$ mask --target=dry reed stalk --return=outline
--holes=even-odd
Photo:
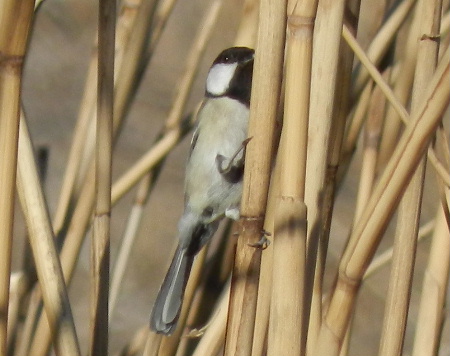
[[[259,0],[245,0],[243,5],[240,24],[237,33],[235,40],[235,46],[241,46],[254,47],[256,40],[258,24],[259,6]]]
[[[311,78],[312,52],[314,24],[317,10],[317,1],[297,2],[287,20],[285,87],[284,116],[278,155],[280,167],[280,182],[274,218],[274,233],[272,279],[272,288],[268,336],[268,354],[277,354],[304,355],[306,347],[306,340],[309,309],[306,301],[307,291],[305,291],[306,281],[307,211],[305,201],[305,187],[308,134],[308,122]]]
[[[400,2],[396,9],[392,13],[380,29],[377,34],[371,42],[369,47],[366,52],[371,61],[377,64],[380,62],[388,50],[391,43],[394,40],[398,30],[408,16],[416,1],[414,0],[405,0]],[[365,86],[370,77],[369,73],[362,66],[355,79],[353,86],[353,96],[356,98]]]
[[[230,292],[230,284],[228,283],[225,287],[219,300],[216,305],[215,311],[208,322],[199,342],[192,356],[217,355],[223,345],[225,337],[227,315],[228,313],[228,307]]]
[[[122,62],[127,64],[122,67],[119,75],[121,79],[116,86],[114,109],[113,136],[116,138],[127,108],[135,91],[139,75],[141,54],[145,48],[148,30],[153,11],[153,3],[146,1],[140,6],[138,14],[130,36],[130,42]],[[91,164],[87,173],[85,181],[80,191],[80,197],[76,203],[72,219],[68,223],[65,240],[60,256],[64,275],[67,283],[70,283],[81,246],[87,228],[88,228],[94,204],[95,187],[94,182],[95,173],[94,166]],[[45,322],[45,316],[41,316],[38,325],[30,352],[30,356],[41,356],[46,353],[50,344],[50,334]]]
[[[354,216],[354,224],[358,221],[365,206],[370,197],[375,183],[376,173],[376,167],[379,144],[381,130],[382,128],[386,104],[386,99],[379,87],[375,87],[373,91],[370,103],[368,110],[364,134],[364,144],[361,161],[362,161],[361,172]],[[382,74],[385,78],[389,76],[389,69]]]
[[[430,356],[435,355],[438,349],[442,326],[445,315],[445,297],[447,292],[449,276],[450,256],[450,237],[448,225],[441,206],[439,208],[436,219],[436,227],[433,235],[428,264],[426,268],[423,283],[415,336],[412,354],[414,356]]]
[[[54,240],[51,224],[34,157],[34,153],[25,119],[23,116],[20,121],[20,129],[18,153],[19,152],[17,185],[20,200],[27,224],[29,240],[32,249],[45,308],[49,326],[55,339],[55,347],[58,354],[63,355],[81,355],[63,275]]]
[[[246,166],[244,174],[243,193],[241,204],[240,235],[238,239],[235,260],[232,277],[229,312],[224,356],[250,355],[252,346],[258,286],[261,252],[261,248],[253,247],[261,238],[267,201],[268,190],[270,175],[276,119],[280,98],[286,23],[286,1],[273,2],[265,0],[260,3],[258,34],[255,56],[248,136],[253,138],[247,146],[246,157]]]
[[[129,343],[120,351],[115,356],[135,356],[142,355],[142,353],[150,331],[147,325],[145,325],[137,330],[137,331]]]
[[[28,279],[26,275],[22,270],[18,272],[12,272],[10,279],[9,304],[8,310],[7,343],[7,349],[9,350],[11,346],[12,342],[15,337],[17,338],[17,334],[16,334],[19,316],[19,312],[21,307],[21,302],[23,301],[23,297],[27,294],[29,284]]]
[[[386,299],[385,313],[379,351],[379,356],[394,356],[402,354],[404,337],[409,306],[419,222],[421,210],[422,195],[425,176],[426,154],[419,164],[402,198],[399,209],[392,264],[388,292]],[[421,40],[418,45],[417,59],[412,94],[411,112],[418,110],[421,98],[425,95],[427,85],[432,77],[437,63],[438,43],[432,38],[439,33],[442,0],[426,0],[419,2],[418,7],[422,15],[420,32]]]
[[[348,115],[346,131],[344,135],[340,157],[340,165],[337,175],[343,176],[347,170],[356,147],[358,139],[366,118],[366,114],[374,87],[373,81],[369,81],[363,90],[356,104],[354,104],[354,110]],[[335,162],[339,163],[336,159]]]
[[[361,279],[372,257],[389,220],[397,204],[397,198],[405,190],[410,178],[440,121],[450,98],[450,88],[447,84],[450,79],[450,54],[447,54],[435,73],[419,110],[414,113],[414,118],[406,128],[391,159],[374,191],[370,200],[360,219],[352,232],[340,264],[337,284],[334,290],[328,311],[323,322],[315,354],[319,356],[330,356],[337,355],[342,342]]]
[[[116,0],[101,0],[99,4],[98,27],[98,59],[96,145],[95,152],[95,209],[93,225],[93,233],[91,241],[91,296],[90,319],[90,355],[107,355],[109,342],[108,314],[109,310],[109,286],[110,240],[111,188],[113,131],[114,79],[116,8]]]
[[[259,280],[257,307],[257,313],[255,319],[255,326],[253,343],[252,348],[252,356],[263,356],[267,348],[267,338],[268,334],[269,320],[273,279],[273,255],[274,249],[272,243],[264,252],[261,259],[261,274],[265,277]],[[274,231],[274,217],[278,200],[278,196],[280,181],[280,164],[278,159],[276,159],[273,171],[272,178],[269,188],[268,199],[264,224],[264,231]]]
[[[31,348],[32,335],[35,329],[35,323],[36,317],[41,311],[42,307],[41,300],[42,302],[42,297],[40,289],[34,287],[28,295],[29,301],[26,315],[23,324],[21,328],[20,338],[16,340],[14,351],[14,356],[28,356]],[[49,328],[47,324],[47,328],[49,331]],[[47,319],[43,319],[47,322]]]
[[[112,200],[113,204],[118,200],[136,184],[163,156],[167,155],[176,144],[182,139],[189,129],[185,123],[180,122],[187,101],[192,87],[194,78],[198,72],[199,68],[200,59],[204,52],[207,43],[210,37],[221,6],[221,1],[216,0],[212,4],[205,17],[194,42],[192,49],[186,62],[186,70],[184,75],[180,82],[179,89],[177,95],[167,119],[163,136],[152,149],[140,159],[125,173],[113,184],[112,193]],[[159,150],[155,150],[158,146]]]
[[[379,255],[374,258],[368,267],[364,275],[363,279],[365,280],[369,278],[374,274],[379,271],[381,267],[383,267],[392,260],[393,252],[393,248],[391,247]],[[418,237],[417,242],[421,241],[431,233],[435,228],[435,221],[433,220],[426,223],[419,228],[418,233]]]
[[[362,50],[354,37],[350,32],[346,25],[343,26],[343,36],[360,60],[364,65],[372,77],[372,78],[380,88],[388,100],[392,107],[399,116],[402,122],[406,124],[410,121],[408,112],[398,99],[395,94],[382,77],[381,75],[367,56]],[[450,184],[450,174],[442,165],[436,157],[436,154],[431,147],[428,152],[428,156],[432,157],[430,161],[434,168],[448,187]],[[385,120],[384,128],[387,126],[388,115]],[[448,147],[442,147],[446,152],[450,151]],[[383,141],[380,142],[380,152],[378,156],[380,157],[381,153],[381,145]]]
[[[5,0],[0,5],[0,158],[0,227],[0,243],[2,247],[0,251],[0,354],[6,355],[7,349],[7,324],[11,263],[12,233],[14,218],[15,185],[16,175],[21,92],[22,72],[29,31],[34,11],[34,0],[28,0],[17,1],[11,0]]]
[[[93,156],[93,151],[95,144],[95,132],[97,85],[97,73],[98,51],[94,51],[89,65],[87,77],[79,112],[64,176],[58,203],[53,222],[56,236],[63,231],[68,222],[69,214],[71,214],[70,207],[74,204],[74,200],[79,195],[83,179],[85,178],[90,161]],[[117,22],[117,33],[115,65],[118,69],[121,65],[125,50],[130,37],[131,30],[141,3],[141,0],[125,1],[121,6],[120,13]],[[116,76],[116,82],[121,79]]]
[[[129,214],[125,230],[121,242],[111,278],[111,284],[109,298],[109,324],[111,322],[118,299],[120,289],[133,245],[138,231],[144,210],[150,191],[150,186],[153,182],[153,177],[152,173],[148,173],[141,181],[137,190],[134,202]]]
[[[311,93],[309,115],[309,123],[300,128],[304,133],[307,144],[306,176],[301,184],[305,184],[304,201],[307,208],[307,218],[308,222],[307,231],[306,276],[304,288],[304,302],[305,310],[311,309],[311,316],[309,320],[309,311],[304,314],[306,324],[302,336],[308,339],[309,349],[315,344],[322,317],[321,305],[322,301],[322,278],[323,274],[321,256],[318,263],[317,257],[319,242],[324,233],[322,221],[323,213],[323,198],[326,182],[328,152],[335,100],[341,37],[340,33],[343,22],[345,1],[327,1],[319,1],[317,12],[317,18],[314,25],[314,39],[312,65],[310,82],[307,76],[299,77],[300,82],[305,82],[310,88]],[[297,158],[291,157],[285,164],[293,165]],[[311,329],[307,332],[308,324]],[[320,267],[316,272],[316,265]],[[304,157],[300,156],[300,160]]]
[[[221,2],[216,1],[211,8],[206,17],[199,33],[195,41],[187,61],[187,68],[179,86],[179,90],[174,103],[166,121],[163,134],[169,134],[174,130],[182,135],[178,136],[170,136],[175,138],[167,148],[163,156],[156,161],[159,162],[173,148],[174,144],[178,143],[187,131],[180,128],[179,126],[194,79],[198,71],[198,65],[203,54],[219,11]],[[137,192],[135,204],[130,214],[129,220],[123,242],[120,248],[116,266],[114,270],[111,292],[111,305],[114,306],[116,302],[120,285],[127,263],[130,250],[141,219],[143,208],[150,190],[150,185],[153,186],[158,175],[153,167],[153,171],[144,176],[141,181],[140,187]],[[119,198],[133,186],[130,185],[117,194],[117,184],[113,187],[112,200],[115,204]],[[135,178],[132,184],[135,184],[139,178]],[[155,161],[150,165],[155,166]]]
[[[328,163],[325,181],[325,188],[323,194],[322,231],[319,240],[319,247],[317,256],[316,269],[314,277],[314,288],[316,297],[312,302],[312,313],[316,310],[320,311],[320,315],[321,319],[317,320],[321,323],[322,319],[323,300],[318,300],[317,296],[323,296],[323,278],[325,270],[329,239],[334,208],[336,192],[345,174],[342,173],[347,171],[345,162],[341,162],[343,141],[348,119],[350,118],[350,102],[351,84],[354,55],[349,46],[341,39],[339,55],[339,68],[336,81],[340,85],[336,85],[336,89],[331,130],[332,134],[329,141],[329,148]],[[361,4],[359,0],[353,0],[346,4],[345,18],[344,21],[348,24],[350,31],[355,35],[360,22],[359,17],[361,13]],[[310,322],[310,334],[315,331],[316,335],[310,337],[307,342],[307,355],[313,355],[316,340],[317,340],[320,324],[316,321],[316,327]],[[344,342],[344,346],[341,351],[341,356],[346,355],[345,347],[350,339],[350,333],[348,328]],[[371,92],[372,84],[371,80],[364,90],[366,92]],[[359,98],[358,103],[363,103],[364,98]],[[341,171],[341,176],[337,174]],[[368,105],[359,105],[366,107]],[[368,98],[364,100],[368,102]],[[351,162],[349,158],[347,162]]]
[[[361,21],[358,21],[357,27],[354,32],[355,36],[362,47],[366,52],[370,45],[380,28],[382,24],[385,17],[386,9],[389,5],[387,0],[382,0],[375,3],[369,0],[360,0],[359,9],[357,13]]]
[[[162,339],[162,335],[150,332],[149,331],[148,335],[142,355],[143,356],[158,356],[158,354],[160,346]]]
[[[400,104],[405,105],[409,99],[412,86],[415,67],[420,24],[420,20],[421,14],[418,7],[416,7],[410,24],[403,53],[399,50],[400,44],[396,45],[396,61],[400,64],[399,69],[401,73],[393,85],[393,92]],[[389,159],[398,141],[401,128],[401,116],[397,111],[395,107],[388,107],[380,145],[379,161],[378,166],[383,167]]]

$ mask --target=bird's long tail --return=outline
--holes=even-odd
[[[194,255],[187,253],[187,249],[178,246],[168,271],[161,287],[153,308],[150,321],[150,326],[155,332],[170,335],[175,329],[181,309],[185,289],[194,259]]]

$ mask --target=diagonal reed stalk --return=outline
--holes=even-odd
[[[18,188],[19,196],[28,227],[28,234],[36,266],[40,288],[42,292],[49,327],[55,339],[55,349],[58,354],[70,356],[81,355],[65,283],[60,262],[58,256],[47,207],[40,182],[38,170],[34,158],[34,153],[25,118],[22,116],[20,124],[18,176]]]
[[[241,209],[240,229],[232,277],[229,311],[224,356],[251,355],[252,342],[253,338],[261,254],[261,249],[250,246],[260,241],[262,233],[267,200],[272,158],[274,133],[281,88],[281,80],[283,61],[287,1],[273,2],[265,0],[260,3],[258,36],[256,48],[253,77],[248,136],[253,138],[247,146]]]
[[[115,38],[116,16],[116,0],[101,0],[99,4],[98,31],[98,69],[97,92],[97,122],[95,171],[95,212],[93,224],[93,234],[91,244],[91,324],[91,335],[90,352],[91,356],[108,354],[109,334],[108,327],[110,243],[111,188],[113,129],[114,80]]]
[[[7,334],[10,274],[11,270],[12,234],[14,218],[14,207],[19,125],[22,72],[30,28],[34,11],[34,0],[5,0],[0,3],[0,158],[0,242],[1,246],[0,253],[0,354],[7,355]]]
[[[446,54],[427,89],[427,94],[422,101],[420,109],[413,113],[413,118],[403,134],[391,159],[374,191],[362,215],[351,234],[349,241],[340,264],[337,284],[333,293],[330,305],[321,328],[315,355],[326,356],[338,355],[340,348],[363,274],[374,253],[382,234],[398,203],[397,197],[404,192],[413,172],[439,124],[443,113],[450,100],[450,88],[447,84],[450,79],[450,55]]]

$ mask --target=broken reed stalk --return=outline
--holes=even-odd
[[[317,8],[317,0],[295,3],[293,11],[287,19],[286,57],[284,116],[278,156],[280,167],[280,182],[274,220],[274,237],[272,277],[272,289],[268,337],[268,353],[273,354],[305,355],[307,328],[309,309],[305,299],[308,293],[305,289],[306,281],[307,211],[305,201],[305,187],[308,134],[308,122],[310,93],[312,50],[314,24]]]
[[[73,356],[81,355],[65,283],[55,243],[51,224],[37,168],[34,157],[34,153],[25,119],[23,116],[20,123],[18,173],[18,190],[20,200],[27,224],[29,240],[31,245],[45,308],[49,326],[54,337],[56,352],[61,355]]]
[[[306,174],[304,178],[304,202],[307,208],[307,244],[304,289],[304,322],[306,322],[302,336],[308,343],[307,348],[311,349],[315,343],[322,319],[322,283],[324,260],[324,256],[318,254],[319,243],[325,232],[322,220],[323,216],[323,195],[325,190],[330,138],[337,85],[339,54],[344,13],[345,1],[327,0],[318,2],[317,11],[317,17],[314,24],[314,31],[311,76],[309,81],[306,77],[296,79],[302,83],[307,81],[306,85],[310,87],[310,94],[309,123],[299,130],[304,130],[305,145],[307,144]],[[295,150],[286,165],[292,165],[297,160]],[[288,94],[286,89],[286,98]]]
[[[430,141],[442,118],[443,113],[449,102],[450,88],[447,84],[450,79],[450,55],[446,54],[438,68],[427,90],[419,110],[414,113],[413,118],[406,128],[389,163],[379,181],[366,208],[351,234],[349,241],[340,264],[337,284],[334,289],[330,305],[323,321],[315,354],[321,356],[333,356],[338,354],[345,332],[361,279],[372,257],[390,218],[397,205],[397,197],[403,193],[423,153]]]
[[[98,60],[96,146],[95,169],[95,209],[93,225],[93,233],[91,243],[91,302],[90,315],[91,329],[90,352],[91,356],[108,354],[109,335],[108,320],[109,306],[110,228],[111,202],[111,187],[113,132],[114,78],[116,7],[116,0],[100,0],[99,4],[98,27]]]
[[[386,299],[385,313],[379,351],[379,356],[395,356],[402,353],[404,336],[406,328],[406,320],[408,314],[417,240],[425,175],[426,155],[423,156],[401,200],[398,212],[397,228],[395,236],[393,257],[388,292]],[[442,4],[442,0],[423,0],[418,3],[421,15],[420,41],[418,47],[416,67],[412,92],[411,113],[415,112],[419,107],[421,98],[426,94],[427,85],[430,81],[436,67],[439,45],[434,39],[439,33]]]
[[[442,208],[439,203],[438,212],[436,218],[436,225],[432,239],[431,247],[428,259],[428,264],[425,271],[417,321],[412,356],[430,356],[434,355],[439,346],[445,312],[445,298],[448,286],[450,261],[450,237],[448,224],[444,215]]]
[[[34,9],[34,0],[4,0],[0,5],[0,158],[0,246],[0,354],[7,355],[7,334],[10,275],[11,269],[12,235],[14,218],[15,186],[16,176],[20,105],[23,66]]]
[[[286,1],[274,2],[263,0],[260,5],[258,36],[254,64],[252,91],[248,136],[252,138],[247,147],[245,160],[246,164],[243,183],[243,193],[241,203],[241,218],[239,222],[239,232],[232,278],[228,320],[224,356],[250,356],[253,337],[261,255],[262,249],[250,246],[258,243],[261,239],[266,207],[271,168],[275,127],[280,98],[286,23]]]

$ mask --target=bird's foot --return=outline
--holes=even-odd
[[[271,244],[271,242],[267,237],[267,236],[271,236],[271,233],[264,230],[263,229],[261,239],[255,243],[248,244],[248,246],[261,249],[264,250]]]

